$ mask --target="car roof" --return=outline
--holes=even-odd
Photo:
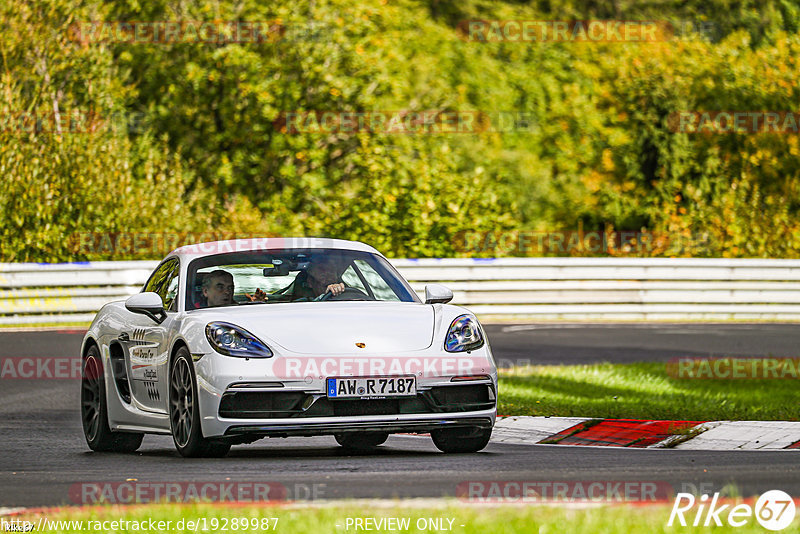
[[[351,250],[380,254],[376,249],[362,242],[326,238],[304,237],[295,237],[285,238],[281,237],[261,238],[252,238],[207,242],[183,246],[171,252],[168,257],[176,256],[190,261],[197,258],[227,253],[267,250],[312,249],[328,249]]]

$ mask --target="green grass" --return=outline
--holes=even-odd
[[[596,418],[615,418],[689,420],[800,420],[800,384],[797,379],[740,379],[736,380],[706,379],[679,379],[668,376],[665,363],[634,363],[630,364],[603,364],[572,366],[530,366],[501,370],[500,376],[498,413],[503,415],[568,416]]]
[[[580,508],[570,508],[558,506],[468,506],[456,501],[442,501],[442,505],[426,505],[422,507],[400,503],[359,505],[355,503],[321,507],[313,506],[282,507],[260,506],[219,506],[203,504],[187,505],[153,505],[123,508],[110,506],[85,510],[75,509],[43,514],[50,520],[75,520],[92,521],[115,520],[140,521],[144,520],[171,521],[172,527],[163,532],[194,532],[193,528],[176,529],[174,525],[180,520],[193,520],[204,518],[209,527],[208,532],[271,532],[291,534],[345,534],[365,531],[345,527],[347,518],[383,517],[410,518],[410,528],[395,532],[446,532],[442,530],[418,530],[415,525],[419,518],[453,518],[452,532],[456,534],[480,534],[511,533],[540,534],[583,533],[624,534],[629,533],[728,532],[747,533],[764,531],[753,518],[741,529],[728,526],[707,528],[666,526],[672,505],[627,506],[623,505]],[[210,529],[211,518],[230,521],[234,518],[278,518],[277,528],[272,528],[274,521],[270,521],[270,530]],[[146,529],[118,528],[115,532],[153,532]],[[49,532],[75,532],[79,530],[67,527]],[[27,518],[36,524],[41,516],[31,515]],[[82,532],[93,531],[85,528]]]

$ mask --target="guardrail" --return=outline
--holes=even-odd
[[[454,290],[453,303],[466,306],[483,318],[568,320],[800,320],[800,260],[755,259],[615,258],[508,258],[504,259],[397,259],[391,261],[422,296],[426,283],[442,283]],[[137,293],[158,262],[131,261],[60,264],[0,264],[0,324],[89,322],[102,304]]]

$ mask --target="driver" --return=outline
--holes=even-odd
[[[334,296],[342,294],[345,290],[345,284],[341,282],[339,277],[335,259],[328,256],[321,256],[314,259],[310,264],[306,270],[306,278],[296,285],[293,292],[294,298],[315,298],[329,292]]]
[[[335,260],[330,257],[322,256],[310,265],[307,270],[308,275],[307,280],[310,287],[314,290],[317,295],[325,294],[327,292],[331,292],[333,296],[339,295],[345,291],[345,284],[341,282],[338,274]]]

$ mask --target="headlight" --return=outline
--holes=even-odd
[[[221,354],[229,356],[251,358],[268,358],[273,355],[272,351],[260,340],[255,336],[242,328],[236,326],[229,323],[221,322],[212,322],[207,325],[205,330],[207,338],[214,349]]]
[[[458,316],[451,324],[445,342],[445,350],[449,352],[459,352],[470,351],[479,348],[484,344],[484,340],[476,320],[472,317],[467,315]]]

